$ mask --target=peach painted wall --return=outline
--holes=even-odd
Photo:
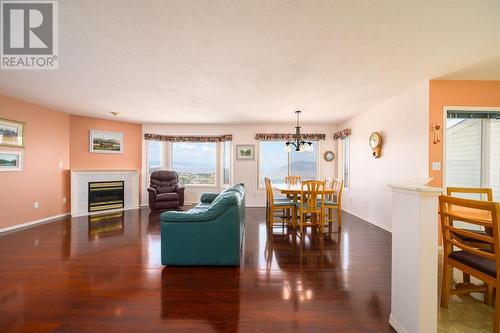
[[[70,151],[71,169],[84,170],[140,170],[142,166],[142,125],[130,123],[78,116],[70,115]],[[123,154],[102,154],[89,152],[89,133],[90,129],[119,132],[124,132],[124,150]]]
[[[22,172],[0,172],[0,228],[37,220],[66,213],[70,211],[70,180],[69,173],[70,165],[69,154],[70,122],[67,114],[12,98],[0,95],[0,117],[26,123],[25,149],[4,147],[0,146],[0,150],[22,150],[24,154],[24,167]],[[34,202],[39,202],[39,209],[34,209]],[[63,198],[68,199],[63,204]]]
[[[443,186],[443,144],[444,138],[441,134],[441,142],[437,144],[433,144],[433,135],[430,129],[433,125],[437,124],[441,125],[441,129],[443,129],[443,107],[448,106],[494,107],[500,107],[500,81],[461,81],[439,80],[431,80],[429,90],[429,163],[428,168],[429,172],[429,176],[433,178],[432,186]],[[441,162],[441,170],[437,171],[433,171],[431,167],[432,162]]]

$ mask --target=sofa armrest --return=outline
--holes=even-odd
[[[216,193],[206,192],[201,195],[200,202],[205,203],[210,203],[214,201],[215,199],[219,194],[220,193]]]

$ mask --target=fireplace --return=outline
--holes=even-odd
[[[88,182],[88,212],[93,212],[105,210],[114,209],[124,208],[124,181],[108,181],[104,182]]]

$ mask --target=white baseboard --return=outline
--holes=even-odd
[[[389,324],[399,333],[408,333],[408,332],[393,316],[391,312],[389,319]]]
[[[19,224],[3,228],[0,229],[0,233],[2,233],[12,231],[23,228],[29,227],[34,225],[52,221],[53,220],[68,216],[70,215],[69,211],[68,213],[65,213],[57,215],[51,216],[37,220],[29,222]]]

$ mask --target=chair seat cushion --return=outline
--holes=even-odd
[[[273,203],[274,206],[293,206],[294,204],[292,200],[275,200]]]
[[[177,201],[179,200],[179,196],[178,193],[161,193],[156,195],[156,201]]]
[[[496,266],[495,261],[476,255],[466,251],[461,250],[459,251],[454,251],[450,253],[449,258],[453,259],[463,264],[467,265],[484,273],[493,277],[496,277]]]
[[[337,205],[337,201],[334,199],[332,200],[324,200],[324,205],[327,206],[335,206]]]

